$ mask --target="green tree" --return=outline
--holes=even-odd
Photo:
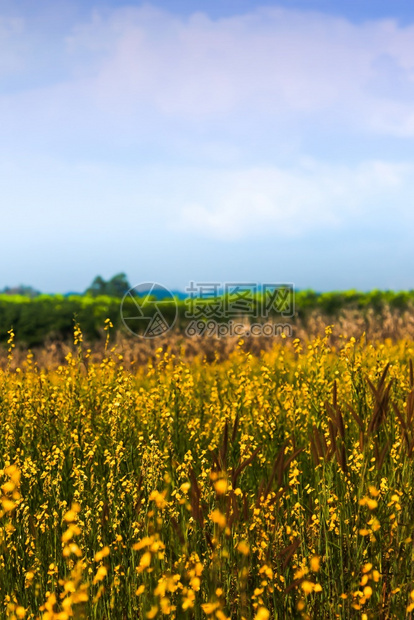
[[[94,279],[92,283],[89,288],[85,291],[85,294],[87,294],[91,295],[95,297],[99,295],[104,295],[105,293],[106,281],[99,275],[94,278]]]
[[[127,291],[131,288],[130,284],[125,273],[120,273],[113,276],[110,280],[106,281],[99,275],[95,277],[91,285],[85,292],[87,294],[95,297],[101,295],[106,295],[119,298],[123,297]]]
[[[114,297],[123,297],[128,291],[131,287],[129,282],[125,273],[120,273],[113,276],[107,283],[107,290],[108,290],[107,294]]]

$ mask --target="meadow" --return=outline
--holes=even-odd
[[[202,355],[190,358],[159,348],[147,362],[135,367],[107,343],[101,359],[96,361],[76,327],[74,347],[58,367],[38,367],[30,353],[15,365],[13,332],[9,332],[7,361],[0,370],[0,471],[1,485],[0,538],[0,614],[1,618],[90,619],[212,618],[242,620],[359,618],[363,620],[411,617],[414,606],[414,464],[414,345],[411,340],[367,342],[364,338],[333,338],[329,327],[321,338],[278,339],[268,350],[252,354],[239,342],[227,356],[207,361]]]

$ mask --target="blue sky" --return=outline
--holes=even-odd
[[[414,3],[406,1],[332,2],[328,0],[286,0],[263,3],[244,0],[133,2],[0,1],[0,199],[2,223],[0,286],[26,283],[45,291],[84,290],[97,273],[107,277],[124,270],[133,284],[153,280],[174,288],[185,288],[190,281],[288,281],[300,288],[331,289],[414,288],[412,231],[414,227]]]

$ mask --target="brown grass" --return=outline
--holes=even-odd
[[[398,311],[387,307],[379,314],[371,309],[363,313],[357,310],[343,310],[336,318],[316,312],[311,313],[306,320],[296,319],[292,321],[293,337],[283,339],[288,348],[295,337],[306,342],[316,337],[323,337],[326,325],[334,325],[331,342],[334,347],[341,348],[341,342],[353,337],[359,340],[364,333],[367,341],[402,340],[414,340],[414,310]],[[226,359],[239,345],[240,338],[235,336],[231,337],[201,336],[187,337],[180,332],[174,331],[165,336],[147,340],[125,335],[119,332],[112,335],[109,347],[114,349],[114,353],[123,356],[125,368],[142,365],[155,360],[156,349],[168,350],[178,357],[190,360],[199,357],[205,358],[207,362]],[[69,352],[74,353],[75,348],[72,343],[57,341],[50,341],[41,346],[32,349],[33,358],[39,367],[51,369],[63,364]],[[270,350],[276,340],[281,341],[281,337],[252,336],[245,339],[241,348],[259,357],[261,352]],[[105,340],[92,343],[84,343],[83,349],[91,349],[90,362],[98,362],[105,357]],[[17,344],[11,365],[12,369],[23,365],[28,353],[28,349]],[[7,366],[7,349],[0,347],[0,367]]]

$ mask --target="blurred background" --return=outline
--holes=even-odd
[[[221,0],[132,2],[0,0],[0,201],[1,209],[0,288],[27,285],[48,293],[84,292],[98,273],[105,279],[124,271],[132,285],[152,280],[182,291],[190,280],[294,282],[298,289],[413,289],[414,159],[414,5],[407,1],[358,2],[329,0],[273,1]]]

